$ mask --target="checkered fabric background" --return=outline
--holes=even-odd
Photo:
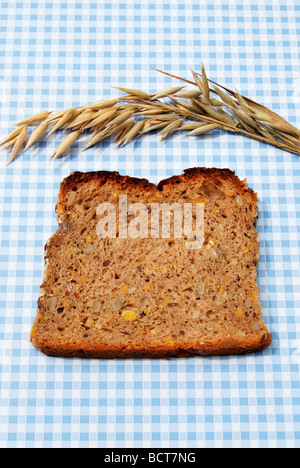
[[[58,134],[20,155],[13,165],[6,167],[7,152],[0,153],[0,436],[0,447],[237,447],[300,447],[300,323],[299,319],[300,293],[299,271],[300,165],[299,157],[242,137],[216,132],[197,139],[180,134],[163,143],[149,136],[118,150],[107,142],[82,154],[85,138],[73,146],[64,159],[50,164],[47,160],[62,137]],[[275,339],[269,349],[250,356],[167,360],[101,360],[55,359],[40,354],[29,344],[29,334],[34,317],[43,268],[43,245],[56,228],[54,209],[61,179],[76,170],[117,170],[123,174],[146,177],[155,182],[194,166],[230,167],[257,191],[260,199],[260,217],[258,227],[261,246],[259,281],[264,318]],[[156,68],[186,77],[190,77],[190,67],[199,71],[203,60],[211,78],[230,87],[235,87],[284,116],[293,124],[300,126],[300,75],[299,71],[300,5],[297,0],[154,0],[72,1],[0,1],[0,137],[4,137],[14,122],[43,109],[66,108],[119,94],[112,86],[127,86],[152,91],[178,83],[156,72]]]

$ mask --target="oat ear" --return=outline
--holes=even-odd
[[[159,130],[158,134],[163,140],[178,130],[186,130],[195,135],[200,135],[218,128],[226,131],[240,134],[295,154],[300,154],[300,130],[266,107],[242,95],[237,90],[233,91],[211,80],[207,76],[204,64],[201,65],[201,74],[191,70],[194,80],[192,81],[158,70],[165,75],[179,80],[196,88],[182,91],[185,86],[173,86],[151,94],[143,91],[118,87],[125,95],[118,98],[100,101],[83,106],[56,112],[42,111],[16,124],[17,129],[1,142],[0,146],[13,147],[10,158],[8,163],[12,162],[23,147],[27,135],[28,127],[35,126],[25,146],[25,150],[29,148],[41,138],[49,128],[48,136],[61,129],[65,129],[71,132],[58,147],[53,155],[53,159],[57,159],[75,142],[77,137],[84,131],[93,132],[86,146],[85,150],[98,143],[105,138],[112,136],[118,146],[122,146],[128,143],[133,139],[151,131]]]

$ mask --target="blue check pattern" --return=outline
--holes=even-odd
[[[92,447],[179,447],[290,448],[300,446],[300,319],[299,245],[300,241],[300,162],[298,157],[248,139],[216,131],[212,134],[196,138],[178,135],[162,143],[150,135],[116,151],[107,141],[83,154],[85,136],[69,150],[64,159],[49,165],[48,158],[61,140],[61,135],[55,135],[19,156],[13,165],[6,167],[7,152],[0,152],[0,446],[5,448]],[[195,166],[229,167],[258,192],[260,203],[259,235],[261,247],[259,281],[264,318],[275,339],[270,348],[254,355],[235,357],[158,360],[97,361],[70,359],[56,359],[39,354],[29,343],[29,333],[35,314],[43,267],[43,245],[56,228],[54,209],[61,179],[76,170],[117,170],[123,174],[148,178],[154,182]],[[231,87],[235,87],[284,116],[293,124],[300,126],[300,74],[299,70],[300,2],[289,0],[147,0],[99,2],[98,1],[0,1],[0,137],[4,137],[14,122],[43,109],[65,108],[119,95],[111,86],[123,86],[151,91],[177,85],[177,81],[155,72],[156,68],[185,77],[190,77],[189,66],[199,71],[203,60],[210,78]]]

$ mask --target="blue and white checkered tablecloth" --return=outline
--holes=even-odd
[[[299,157],[242,137],[219,132],[196,139],[179,134],[162,143],[150,135],[118,150],[106,142],[81,154],[85,137],[73,146],[64,159],[49,165],[48,159],[62,136],[58,134],[27,151],[10,166],[5,166],[8,155],[4,150],[0,155],[0,447],[175,447],[300,447],[300,283],[299,279],[300,209],[300,164]],[[239,357],[198,358],[171,360],[100,360],[56,359],[39,354],[29,343],[30,328],[34,318],[43,268],[43,245],[56,228],[54,208],[61,179],[76,170],[117,170],[121,173],[150,179],[155,182],[194,166],[230,167],[257,191],[260,199],[259,235],[261,246],[259,281],[264,318],[275,339],[270,348],[257,354]],[[295,0],[183,0],[43,1],[10,1],[0,1],[0,139],[4,137],[14,122],[43,109],[66,108],[119,94],[112,86],[123,86],[151,91],[178,84],[173,80],[156,72],[156,68],[182,76],[190,77],[190,67],[200,71],[203,60],[211,78],[230,87],[235,87],[284,116],[293,124],[300,126],[300,74],[299,70],[300,18],[300,2]]]

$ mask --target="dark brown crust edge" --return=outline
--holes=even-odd
[[[235,175],[235,172],[229,169],[211,168],[196,167],[184,170],[184,174],[180,175],[176,175],[161,181],[159,183],[157,186],[158,190],[162,190],[165,185],[171,185],[196,179],[199,175],[203,175],[213,180],[220,178],[223,180],[233,182],[235,185],[250,191],[253,192],[250,188],[246,187],[244,183]]]
[[[130,358],[148,358],[150,359],[161,358],[204,356],[241,355],[256,352],[264,349],[270,345],[272,341],[272,335],[267,332],[259,342],[255,341],[249,342],[241,346],[237,343],[228,343],[225,347],[206,344],[203,349],[183,349],[179,348],[167,349],[120,349],[110,349],[106,346],[103,350],[97,349],[82,350],[71,346],[59,348],[57,343],[50,345],[38,340],[35,336],[31,336],[31,341],[36,348],[48,356],[63,357],[94,358],[101,359]],[[163,191],[166,186],[173,185],[191,180],[198,179],[199,175],[203,175],[211,180],[221,179],[232,183],[237,187],[250,194],[256,204],[257,202],[257,195],[251,188],[247,187],[246,182],[240,180],[231,169],[207,168],[192,168],[184,171],[184,174],[171,177],[162,181],[157,185],[151,183],[146,179],[140,179],[121,175],[117,172],[102,171],[88,172],[90,173],[75,172],[63,180],[61,184],[58,199],[58,203],[64,203],[67,194],[79,184],[86,183],[95,182],[100,185],[110,182],[120,183],[123,188],[136,188]]]
[[[74,189],[78,184],[86,184],[92,182],[96,182],[100,185],[104,185],[108,182],[113,182],[119,184],[124,188],[134,188],[151,189],[156,188],[156,185],[151,183],[146,179],[141,179],[128,176],[121,176],[118,172],[100,171],[93,172],[84,173],[80,172],[75,172],[63,180],[60,187],[59,197],[59,201],[63,200],[67,193]]]
[[[264,349],[270,345],[272,341],[272,337],[270,333],[264,334],[263,339],[259,342],[254,342],[241,346],[232,342],[225,346],[216,349],[215,345],[206,345],[201,349],[190,348],[186,349],[181,348],[165,349],[159,348],[150,350],[141,348],[135,349],[127,348],[121,349],[108,347],[101,350],[97,349],[93,349],[85,350],[76,348],[71,346],[67,349],[66,347],[59,348],[56,343],[55,348],[54,346],[33,342],[34,346],[39,350],[48,356],[61,357],[70,357],[99,359],[134,358],[163,359],[186,357],[194,357],[198,356],[205,357],[231,355],[243,355],[259,351]]]
[[[63,180],[61,184],[58,200],[59,202],[63,202],[67,193],[74,189],[78,184],[96,182],[100,185],[102,185],[108,182],[114,182],[119,184],[124,188],[130,188],[134,189],[139,188],[146,190],[151,190],[155,189],[159,191],[163,191],[164,187],[168,185],[175,185],[179,183],[183,183],[188,181],[197,180],[199,176],[203,175],[213,181],[219,179],[233,183],[238,188],[252,195],[256,202],[258,200],[255,192],[247,186],[246,182],[242,181],[236,176],[235,172],[229,169],[211,168],[204,168],[196,167],[184,170],[184,174],[180,175],[176,175],[161,181],[156,185],[150,182],[146,179],[141,179],[128,176],[123,176],[118,173],[120,172],[98,171],[85,173],[79,172],[75,172]]]

